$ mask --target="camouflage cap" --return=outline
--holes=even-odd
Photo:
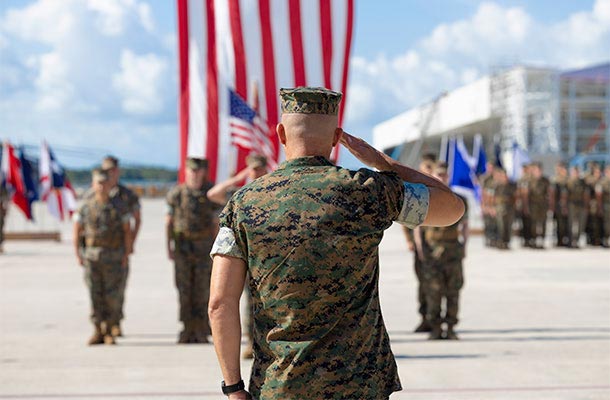
[[[267,165],[267,159],[265,156],[258,154],[250,154],[246,159],[246,163],[248,167],[255,168],[266,167]]]
[[[281,88],[280,93],[282,113],[320,114],[325,115],[337,115],[342,96],[340,92],[333,91],[320,87],[298,87],[296,88]]]
[[[194,170],[199,169],[207,169],[208,167],[208,162],[206,159],[196,158],[190,157],[192,158],[188,158],[186,162],[186,166],[190,169]]]
[[[92,181],[101,183],[102,182],[106,182],[109,178],[107,171],[103,169],[102,169],[97,168],[92,170]]]

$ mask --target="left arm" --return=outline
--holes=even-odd
[[[127,260],[129,255],[132,251],[132,247],[131,247],[133,242],[131,236],[131,228],[129,222],[124,222],[122,226],[122,227],[124,234],[124,239],[125,253],[123,257],[122,266],[125,267],[127,266]]]
[[[131,236],[132,240],[131,251],[133,252],[135,242],[140,229],[141,223],[141,213],[139,207],[138,209],[133,211],[132,215],[134,220],[134,224],[131,230]]]
[[[211,279],[210,294],[208,313],[214,338],[214,346],[220,365],[225,384],[230,385],[236,384],[241,380],[240,361],[241,326],[239,308],[239,300],[243,290],[246,273],[246,264],[243,259],[217,254],[214,255]],[[247,399],[249,395],[246,391],[239,391],[229,396],[230,400]]]

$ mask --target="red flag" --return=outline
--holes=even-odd
[[[280,87],[319,86],[343,92],[345,104],[349,58],[353,31],[354,0],[177,0],[180,73],[180,178],[182,182],[185,160],[189,156],[207,158],[209,162],[209,175],[212,180],[223,180],[244,166],[249,149],[239,149],[231,139],[230,94],[232,90],[243,99],[259,101],[258,108],[253,107],[262,121],[266,121],[273,150],[272,164],[283,160],[278,139],[274,132],[280,113],[278,92]],[[254,84],[261,88],[255,100],[248,88]],[[341,122],[344,107],[339,116]]]
[[[12,194],[11,198],[13,202],[24,214],[28,220],[33,220],[31,206],[28,197],[27,190],[22,173],[22,165],[20,159],[16,156],[14,147],[8,143],[5,143],[3,147],[2,166],[2,172],[7,185],[8,191]]]

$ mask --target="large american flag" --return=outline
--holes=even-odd
[[[245,166],[245,158],[251,151],[247,147],[236,146],[231,134],[231,90],[250,104],[258,102],[258,116],[273,130],[279,119],[280,111],[278,92],[280,87],[320,86],[343,92],[345,103],[354,14],[354,0],[177,0],[180,73],[180,180],[183,180],[185,160],[188,156],[207,158],[209,162],[209,177],[219,182]],[[277,163],[283,159],[277,135],[269,135],[273,152],[272,163]],[[262,88],[257,95],[250,89],[253,85]],[[340,109],[340,121],[345,109]]]
[[[271,169],[277,168],[277,164],[275,161],[275,151],[272,137],[273,131],[266,121],[262,120],[256,111],[251,107],[234,91],[230,90],[229,96],[230,100],[230,117],[229,121],[232,144],[243,150],[264,155],[269,160],[268,164]]]

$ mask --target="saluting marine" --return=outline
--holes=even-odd
[[[115,344],[115,338],[121,314],[121,296],[120,292],[125,269],[131,252],[131,230],[129,226],[130,215],[124,204],[109,197],[110,184],[107,172],[97,169],[92,171],[92,188],[94,195],[86,199],[74,215],[74,244],[77,258],[80,265],[85,267],[85,279],[89,289],[92,308],[91,319],[94,325],[94,333],[87,344],[93,345],[103,343],[110,344]],[[80,237],[84,237],[85,247],[81,249]]]
[[[401,386],[380,309],[378,289],[379,265],[378,246],[384,232],[395,220],[412,228],[424,222],[435,225],[452,224],[463,214],[464,203],[439,181],[399,164],[363,141],[344,133],[338,126],[338,111],[341,94],[320,88],[281,89],[282,117],[277,129],[279,140],[284,146],[287,160],[276,170],[243,187],[231,199],[220,216],[220,230],[212,251],[214,259],[210,311],[215,347],[223,375],[222,392],[235,398],[249,398],[241,377],[239,354],[240,345],[239,300],[247,273],[253,301],[254,330],[254,357],[249,389],[255,399],[386,399]],[[340,140],[362,162],[381,171],[377,172],[364,168],[354,172],[334,165],[328,160],[332,149]]]
[[[185,183],[174,187],[167,195],[168,208],[166,222],[167,248],[169,258],[175,262],[175,282],[179,293],[180,313],[179,317],[185,326],[178,337],[178,343],[208,343],[208,336],[211,332],[207,312],[209,297],[211,262],[209,255],[217,230],[217,213],[220,207],[207,198],[207,192],[213,185],[207,181],[207,160],[194,158],[189,158],[186,163]]]

